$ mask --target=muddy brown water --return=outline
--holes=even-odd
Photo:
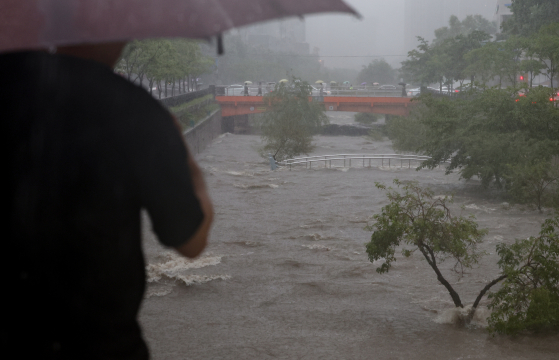
[[[489,230],[482,248],[488,253],[477,267],[460,276],[452,271],[453,262],[443,262],[444,273],[466,304],[472,304],[482,286],[497,276],[495,244],[538,234],[540,225],[549,214],[507,204],[496,194],[481,190],[478,181],[462,181],[455,175],[444,175],[444,169],[414,171],[407,168],[374,166],[345,168],[340,163],[332,169],[319,168],[270,171],[269,166],[254,150],[261,144],[259,136],[224,134],[196,158],[204,171],[216,213],[209,246],[201,257],[193,261],[185,260],[159,245],[145,224],[144,239],[149,282],[139,319],[154,359],[559,359],[559,336],[524,335],[512,338],[503,336],[490,337],[484,327],[488,310],[481,308],[472,326],[462,327],[455,324],[452,300],[425,261],[416,255],[407,260],[400,256],[388,274],[376,274],[376,265],[368,261],[364,246],[371,234],[363,229],[373,214],[387,204],[386,196],[374,186],[375,180],[389,185],[394,178],[416,181],[440,194],[455,193],[455,214],[475,215],[480,226]],[[367,153],[393,153],[390,141],[370,141],[362,137],[316,136],[316,154]],[[352,123],[353,113],[328,113],[333,123]]]

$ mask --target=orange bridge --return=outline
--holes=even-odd
[[[402,97],[362,97],[340,96],[326,96],[321,103],[323,103],[326,111],[368,112],[375,113],[404,116],[408,116],[410,109],[415,103],[410,103],[412,98]],[[256,113],[261,113],[267,111],[269,107],[263,100],[263,96],[216,96],[216,100],[221,106],[223,117]]]

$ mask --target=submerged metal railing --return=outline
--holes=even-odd
[[[305,164],[305,168],[312,168],[313,164],[317,167],[325,168],[340,167],[352,167],[352,161],[355,166],[364,167],[371,167],[372,161],[376,161],[382,167],[386,166],[390,167],[394,166],[402,168],[407,164],[410,169],[412,162],[419,164],[421,162],[432,158],[428,156],[405,154],[337,154],[333,155],[327,155],[311,156],[289,159],[274,163],[279,166],[288,166],[290,170],[294,166]]]

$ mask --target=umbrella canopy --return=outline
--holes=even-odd
[[[335,81],[330,81],[330,84],[337,84],[337,82]]]
[[[244,84],[249,85],[253,84],[252,83],[251,81],[245,81]]]
[[[343,84],[350,84],[350,82],[348,81],[344,81]]]
[[[366,85],[368,83],[364,82],[362,83],[360,84],[362,85]]]
[[[0,15],[0,52],[20,50],[47,48],[56,46],[121,41],[151,37],[182,37],[207,39],[234,27],[277,18],[324,12],[343,12],[360,16],[341,0],[164,0],[16,0],[2,0]]]
[[[321,84],[325,82],[321,80],[318,80],[314,83],[319,84]]]
[[[289,81],[286,79],[282,79],[278,82],[281,83],[286,83]]]
[[[373,85],[375,86],[380,85],[378,82],[374,82]]]

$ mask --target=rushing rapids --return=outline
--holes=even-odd
[[[443,262],[444,273],[465,303],[471,305],[481,288],[497,275],[495,244],[537,234],[546,215],[518,206],[509,206],[496,194],[480,190],[479,182],[459,180],[457,175],[444,175],[443,169],[417,171],[408,168],[373,166],[369,168],[320,168],[270,171],[267,160],[260,158],[255,149],[261,144],[259,136],[225,134],[197,157],[205,175],[215,207],[216,217],[209,248],[198,260],[184,260],[158,245],[146,224],[144,231],[148,284],[140,319],[154,359],[467,359],[556,359],[559,353],[559,336],[524,335],[514,338],[489,336],[484,327],[489,311],[482,306],[468,327],[458,326],[459,312],[429,266],[417,254],[406,260],[400,256],[389,273],[381,275],[375,272],[376,265],[368,261],[364,246],[371,234],[364,229],[372,214],[388,203],[385,195],[374,187],[374,181],[390,184],[394,178],[416,181],[435,190],[437,194],[455,193],[454,212],[465,215],[474,214],[480,226],[489,230],[482,247],[487,253],[478,266],[462,276],[453,272],[452,261]],[[317,136],[315,154],[358,153],[393,153],[390,141],[370,141],[363,137]],[[352,123],[352,113],[330,113],[331,121],[340,124]]]

